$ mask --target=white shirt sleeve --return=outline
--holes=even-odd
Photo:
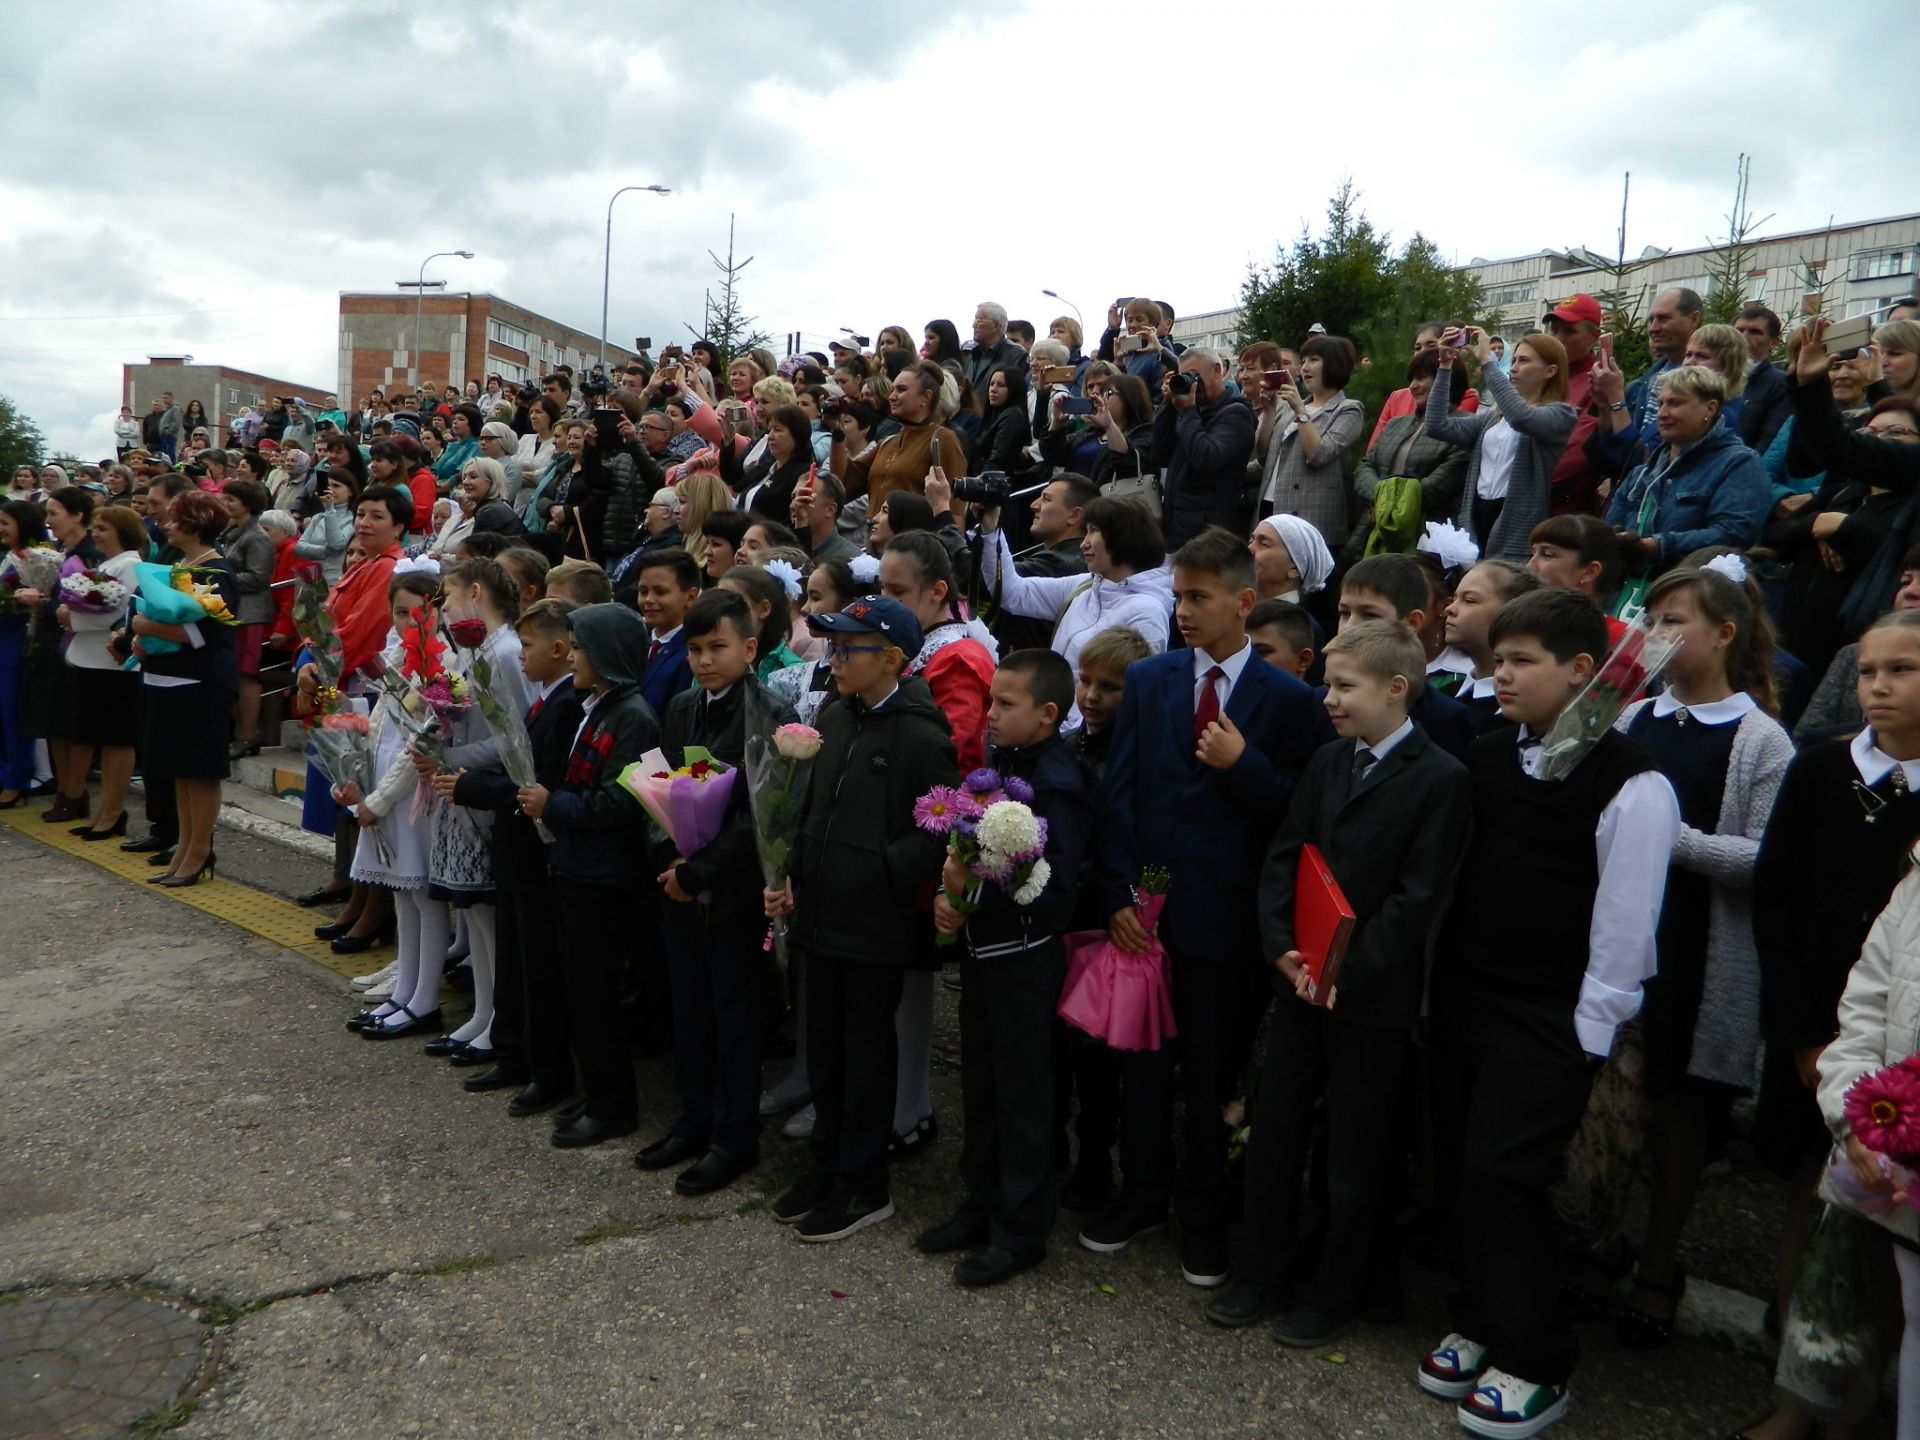
[[[1595,839],[1599,875],[1590,929],[1589,960],[1574,1013],[1575,1030],[1585,1052],[1604,1059],[1610,1052],[1617,1027],[1637,1014],[1643,1002],[1643,984],[1657,972],[1656,938],[1670,858],[1680,830],[1679,806],[1671,786],[1663,775],[1649,770],[1629,779],[1599,816]]]
[[[996,529],[990,533],[981,553],[983,588],[990,594],[997,593],[1000,606],[1011,614],[1050,621],[1058,621],[1075,591],[1088,583],[1090,577],[1084,573],[1065,576],[1020,576],[1003,531]]]

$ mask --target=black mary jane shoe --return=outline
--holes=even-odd
[[[495,1052],[491,1048],[484,1049],[475,1047],[471,1043],[463,1042],[449,1053],[448,1058],[451,1065],[457,1068],[465,1068],[491,1065],[495,1058]]]
[[[351,894],[351,888],[336,890],[322,887],[294,898],[294,903],[303,908],[313,908],[346,900]]]
[[[407,1015],[408,1019],[400,1026],[390,1027],[383,1022],[361,1028],[361,1038],[372,1041],[391,1040],[420,1034],[435,1033],[442,1029],[441,1012],[437,1008],[420,1016],[406,1006],[402,1006],[394,1013]]]
[[[384,1009],[386,1001],[357,1013],[345,1022],[346,1028],[352,1031],[361,1031],[380,1024],[388,1014],[397,1013],[397,1006],[393,1009]]]
[[[422,1048],[422,1053],[430,1057],[439,1058],[448,1058],[465,1044],[449,1035],[443,1035],[426,1043]]]

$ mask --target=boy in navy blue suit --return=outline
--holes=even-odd
[[[683,627],[686,612],[701,593],[699,565],[686,550],[677,548],[656,551],[642,558],[636,573],[635,605],[649,629],[648,653],[640,691],[657,713],[663,715],[674,696],[693,687],[693,679]]]
[[[1157,932],[1168,956],[1179,1049],[1125,1054],[1121,1156],[1124,1179],[1118,1199],[1083,1228],[1081,1245],[1101,1253],[1121,1250],[1135,1237],[1163,1228],[1169,1201],[1176,1201],[1182,1225],[1182,1271],[1190,1283],[1211,1288],[1225,1282],[1229,1266],[1226,1223],[1230,1201],[1222,1108],[1234,1092],[1262,1005],[1262,971],[1255,901],[1262,859],[1300,771],[1333,731],[1307,685],[1258,660],[1245,630],[1256,596],[1252,557],[1241,540],[1212,526],[1174,556],[1175,621],[1188,647],[1130,665],[1107,764],[1103,819],[1094,845],[1112,940],[1126,950],[1143,950],[1148,942],[1130,892],[1147,866],[1167,866],[1171,882]],[[1184,1150],[1175,1197],[1173,1125],[1176,1057],[1185,1101]]]

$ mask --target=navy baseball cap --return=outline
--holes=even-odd
[[[809,630],[817,634],[878,634],[898,648],[910,659],[917,654],[923,642],[922,628],[910,611],[899,601],[884,595],[859,598],[839,612],[808,617]]]

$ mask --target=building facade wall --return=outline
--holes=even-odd
[[[578,375],[598,359],[599,341],[595,336],[492,295],[477,293],[429,295],[418,301],[410,294],[341,294],[338,348],[341,392],[361,401],[377,387],[390,394],[413,383],[462,387],[496,372],[510,383],[536,378],[559,364],[569,364]],[[627,364],[633,353],[623,346],[607,345],[608,364]],[[416,313],[419,333],[417,362],[414,354]]]
[[[131,408],[137,418],[148,412],[153,400],[170,391],[184,410],[188,402],[197,398],[208,413],[210,423],[222,433],[214,435],[216,445],[233,418],[262,399],[271,400],[292,394],[316,411],[324,407],[327,395],[334,393],[328,388],[269,377],[227,366],[192,364],[164,358],[143,363],[123,365],[122,402]]]

